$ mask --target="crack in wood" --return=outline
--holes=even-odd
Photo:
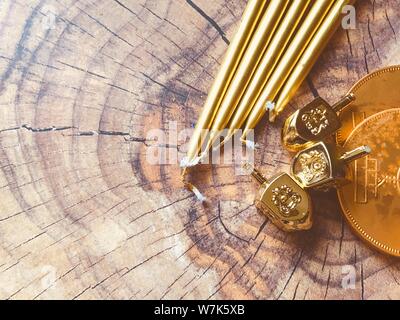
[[[203,10],[191,0],[186,0],[187,3],[197,12],[208,22],[210,23],[212,27],[216,30],[226,44],[229,45],[230,43],[225,34],[225,33],[215,20],[210,17],[210,16],[206,14],[204,10]]]

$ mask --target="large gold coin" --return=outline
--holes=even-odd
[[[344,145],[345,150],[350,150],[361,145],[368,145],[372,150],[371,154],[364,158],[356,161],[349,165],[349,174],[351,178],[351,183],[338,189],[338,194],[341,206],[347,220],[358,234],[369,243],[383,252],[396,256],[400,256],[400,109],[390,109],[373,115],[362,122],[352,131]]]
[[[342,111],[339,116],[342,122],[342,126],[337,133],[337,143],[343,145],[355,126],[370,116],[377,113],[388,109],[400,107],[400,66],[392,66],[374,72],[366,76],[357,82],[349,91],[355,94],[356,100]]]

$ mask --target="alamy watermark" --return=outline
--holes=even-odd
[[[41,13],[43,16],[41,20],[41,23],[43,30],[51,30],[55,29],[56,25],[57,16],[56,15],[56,10],[53,6],[49,5],[42,6]]]
[[[356,11],[355,7],[352,5],[347,5],[342,8],[342,13],[344,16],[342,19],[341,24],[342,28],[346,30],[352,30],[356,29],[357,26]]]
[[[201,134],[201,140],[204,141],[198,153],[197,159],[185,159],[189,145],[189,141],[193,133],[194,129],[190,128],[186,128],[178,131],[178,124],[174,121],[170,121],[167,125],[166,130],[160,129],[152,129],[148,131],[145,140],[147,145],[146,152],[146,162],[152,165],[173,165],[178,164],[184,167],[189,167],[200,163],[204,164],[227,165],[237,164],[239,169],[244,162],[254,164],[255,145],[254,142],[254,131],[250,130],[246,137],[247,141],[241,141],[242,130],[237,130],[231,138],[226,139],[228,133],[227,129],[216,132],[213,132],[214,142],[210,148],[206,150],[207,142],[210,137],[210,130],[203,130]],[[241,168],[236,174],[243,174]],[[222,147],[221,142],[224,142]]]
[[[352,265],[344,265],[342,268],[342,288],[346,290],[349,289],[355,289],[356,287],[356,268]]]

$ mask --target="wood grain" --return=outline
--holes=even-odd
[[[190,177],[206,195],[209,201],[203,206],[181,185],[178,165],[153,166],[146,161],[146,152],[153,142],[146,139],[147,131],[157,128],[168,130],[169,121],[177,121],[179,131],[194,125],[213,79],[245,6],[245,1],[167,0],[4,0],[0,5],[0,299],[239,299],[337,299],[400,298],[400,273],[398,260],[386,257],[368,248],[353,235],[341,216],[334,194],[314,194],[316,211],[314,228],[307,233],[287,234],[279,231],[259,214],[252,203],[256,186],[248,177],[235,176],[233,166],[200,166]],[[396,0],[364,0],[357,3],[357,30],[340,29],[287,110],[285,116],[318,94],[333,102],[346,92],[355,81],[374,69],[400,62],[400,2]],[[257,154],[257,164],[266,174],[288,169],[289,155],[280,147],[279,136],[281,122],[267,126],[264,119],[257,129],[256,138],[263,148]],[[357,277],[354,289],[342,289],[343,269],[346,264],[355,267]],[[165,148],[181,150],[181,145],[169,145]]]

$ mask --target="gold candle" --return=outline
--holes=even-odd
[[[186,160],[187,166],[196,158],[204,141],[204,136],[201,132],[205,129],[209,129],[217,111],[221,101],[241,59],[257,25],[268,3],[268,0],[249,0],[243,15],[239,28],[230,45],[227,51],[218,73],[211,88],[197,123],[189,144]]]
[[[319,0],[314,3],[304,21],[299,28],[290,44],[267,83],[250,113],[246,123],[242,137],[242,140],[245,140],[249,130],[254,129],[256,125],[265,113],[268,102],[272,102],[285,82],[285,81],[305,50],[307,46],[328,12],[332,5],[336,1],[328,0]]]
[[[287,46],[292,36],[304,15],[309,5],[311,0],[293,0],[287,12],[275,34],[245,92],[230,122],[228,133],[224,141],[227,141],[234,134],[235,130],[241,128],[251,110],[274,69]]]
[[[269,118],[272,122],[280,112],[284,109],[304,80],[326,45],[329,40],[340,23],[340,20],[342,9],[345,5],[353,3],[353,0],[340,0],[335,3],[324,22],[322,24],[293,70],[290,76],[276,99],[276,103],[274,107],[270,112]]]
[[[211,129],[209,141],[204,151],[208,151],[218,134],[220,130],[225,129],[248,84],[272,38],[290,0],[271,0],[271,1],[254,33],[254,34],[230,84],[226,92],[225,96],[217,113]]]

